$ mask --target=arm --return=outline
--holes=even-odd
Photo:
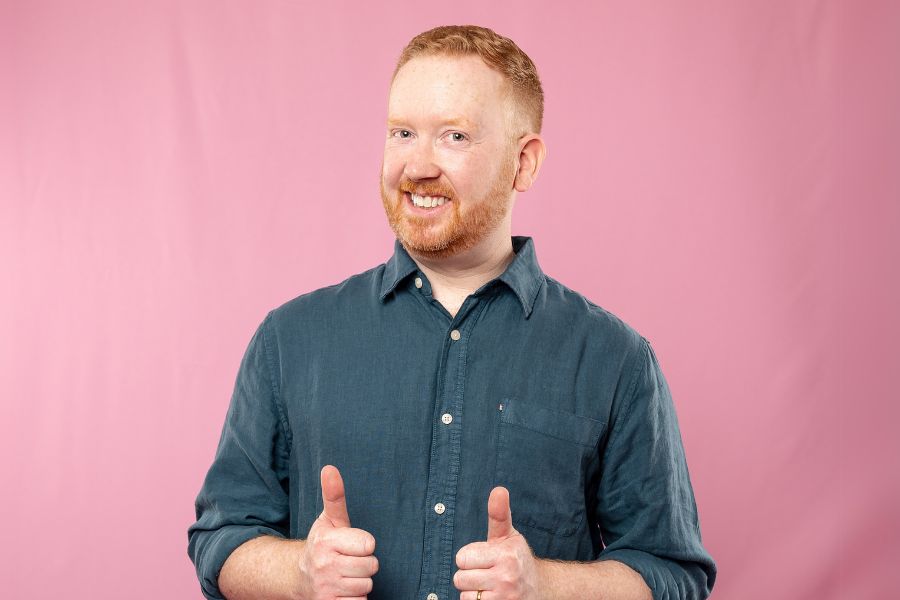
[[[306,541],[290,540],[269,536],[262,536],[244,543],[229,556],[224,564],[218,577],[218,584],[221,594],[229,600],[248,600],[265,598],[269,600],[295,600],[301,584],[299,565]]]
[[[247,542],[233,552],[223,567],[219,577],[220,590],[231,600],[248,600],[263,597],[270,600],[309,600],[341,598],[361,598],[373,589],[372,577],[378,569],[378,561],[374,555],[375,539],[370,533],[350,526],[342,476],[336,467],[327,464],[321,471],[323,511],[310,528],[307,539],[303,541],[287,541],[276,538],[258,538]]]
[[[252,564],[266,563],[274,568],[277,561],[287,560],[285,550],[299,547],[282,539],[288,537],[289,513],[287,479],[290,433],[279,405],[278,392],[273,375],[273,361],[267,332],[270,316],[267,316],[253,336],[243,357],[214,460],[208,472],[195,504],[197,520],[188,530],[189,541],[188,552],[195,565],[204,597],[213,600],[221,600],[223,596],[219,586],[219,575],[224,563],[238,547],[242,548],[230,572],[247,573],[247,560]],[[273,541],[280,541],[279,550],[273,555]],[[262,536],[266,537],[244,547],[244,543]],[[275,580],[272,592],[277,596],[279,583]],[[257,578],[259,584],[271,582],[268,578]],[[266,593],[265,586],[260,585],[256,591]],[[252,579],[243,581],[247,585],[255,585]]]
[[[649,344],[641,337],[637,359],[633,360],[623,400],[617,401],[612,427],[603,453],[596,517],[606,547],[592,563],[536,559],[525,538],[513,527],[508,490],[495,486],[488,500],[488,541],[474,542],[461,548],[456,557],[458,569],[453,578],[462,600],[476,600],[478,590],[491,590],[491,599],[578,600],[672,600],[705,599],[712,590],[717,566],[701,545],[698,520],[674,410],[667,386]]]
[[[306,540],[289,540],[288,470],[291,434],[279,397],[275,376],[274,347],[266,336],[271,312],[255,333],[244,356],[216,455],[196,502],[197,522],[189,528],[189,553],[196,566],[204,595],[211,599],[313,600],[322,597],[361,597],[371,591],[378,562],[374,555],[375,541],[371,533],[350,527],[342,477],[335,467],[327,465],[321,471],[323,511],[309,529]]]
[[[619,561],[641,575],[656,599],[703,599],[710,595],[716,576],[716,565],[702,545],[697,511],[674,407],[668,387],[651,346],[641,337],[631,381],[616,412],[601,459],[601,474],[595,515],[606,547],[598,557],[598,561]]]
[[[602,600],[652,600],[651,591],[640,574],[624,564],[614,560],[591,563],[584,563],[541,559],[537,559],[537,564],[541,593],[540,597],[546,600],[583,600],[587,597]]]

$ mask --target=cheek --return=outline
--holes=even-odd
[[[454,186],[466,187],[477,181],[486,174],[489,170],[483,168],[484,161],[468,155],[464,156],[449,154],[436,157],[436,163],[444,177],[453,182]]]
[[[481,166],[468,164],[469,165],[462,165],[457,168],[451,169],[446,172],[447,177],[453,184],[456,189],[461,193],[467,193],[476,190],[490,180],[491,172],[491,168],[482,168]]]
[[[382,179],[387,183],[394,183],[398,182],[403,172],[403,161],[398,153],[389,151],[386,150],[383,157],[382,172],[381,170]]]

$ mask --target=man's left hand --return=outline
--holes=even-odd
[[[453,579],[454,586],[461,591],[460,600],[476,600],[478,591],[482,591],[481,600],[535,600],[540,598],[541,577],[539,564],[525,538],[513,528],[508,489],[496,486],[491,492],[488,503],[488,528],[487,541],[470,543],[459,550],[456,556],[457,571]]]

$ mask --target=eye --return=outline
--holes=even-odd
[[[397,138],[406,139],[411,138],[412,134],[409,130],[402,129],[393,131],[391,136]]]
[[[461,142],[467,140],[466,135],[460,132],[451,132],[449,135],[451,141],[457,142]]]

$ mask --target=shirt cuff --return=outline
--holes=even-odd
[[[662,558],[644,551],[629,549],[617,549],[607,552],[603,552],[595,561],[614,560],[625,564],[640,574],[651,590],[653,600],[705,600],[711,593],[711,583],[702,567],[694,563],[682,563]],[[683,565],[692,565],[693,569],[686,569]]]
[[[198,546],[204,546],[198,549],[198,557],[196,568],[203,595],[210,600],[226,600],[219,590],[218,579],[222,567],[232,552],[245,542],[260,536],[267,535],[282,538],[286,537],[277,530],[262,526],[237,526],[233,525],[223,527],[214,532],[204,541],[198,541]]]

